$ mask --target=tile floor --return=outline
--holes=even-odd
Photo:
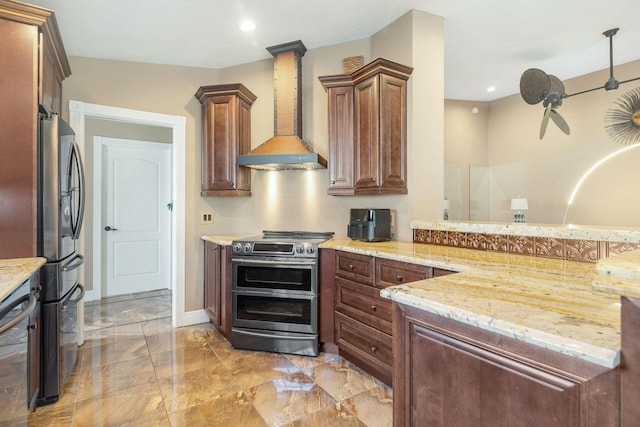
[[[392,395],[390,389],[336,355],[322,353],[318,358],[236,350],[209,324],[173,329],[170,323],[170,295],[167,290],[112,298],[86,305],[85,314],[87,335],[81,348],[77,364],[59,402],[36,409],[28,425],[34,426],[268,426],[392,426]],[[0,420],[0,425],[27,425],[13,422]]]

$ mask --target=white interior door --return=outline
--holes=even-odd
[[[103,240],[106,244],[106,263],[106,285],[103,289],[103,297],[169,288],[171,259],[170,247],[171,231],[171,212],[168,206],[171,202],[171,144],[165,144],[107,138],[103,138],[103,222]]]

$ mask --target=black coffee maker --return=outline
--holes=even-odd
[[[390,209],[350,209],[350,221],[348,227],[347,234],[352,240],[356,240],[372,242],[385,241],[391,240],[393,236],[392,229],[392,213]]]

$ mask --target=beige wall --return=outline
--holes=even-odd
[[[525,103],[518,93],[489,103],[487,138],[487,163],[489,167],[489,217],[485,220],[498,221],[511,221],[513,215],[509,209],[509,200],[516,196],[527,197],[529,202],[528,223],[562,223],[566,212],[566,223],[623,226],[640,226],[640,220],[635,213],[640,209],[640,204],[635,184],[640,178],[640,150],[633,149],[609,161],[595,171],[584,183],[574,203],[567,211],[567,201],[575,186],[586,171],[603,157],[625,147],[611,140],[605,132],[605,114],[622,94],[639,86],[638,81],[622,85],[616,92],[600,90],[565,99],[558,111],[571,126],[571,136],[566,136],[551,122],[542,142],[538,137],[543,111],[542,105],[531,106]],[[473,116],[459,116],[458,108],[463,104],[457,101],[447,101],[446,137],[447,157],[452,152],[452,162],[460,158],[463,151],[458,147],[449,151],[449,147],[456,144],[460,129],[471,129],[469,133],[461,137],[471,147],[476,129],[472,124]],[[601,71],[565,81],[566,92],[570,94],[603,85],[608,78],[608,68]],[[640,60],[614,67],[616,78],[621,81],[640,75]]]
[[[200,236],[204,234],[253,234],[265,229],[297,229],[335,232],[339,236],[345,236],[349,209],[355,207],[375,207],[396,209],[399,239],[411,240],[409,222],[415,218],[431,217],[440,211],[442,197],[443,119],[443,19],[413,10],[371,38],[307,51],[303,59],[303,137],[322,156],[327,156],[327,95],[317,78],[322,75],[343,73],[342,58],[363,54],[367,62],[380,55],[416,68],[409,82],[408,116],[409,178],[409,195],[337,197],[327,195],[328,175],[326,170],[308,171],[252,172],[252,196],[242,198],[200,197],[200,149],[201,129],[200,106],[193,96],[200,85],[241,82],[258,97],[252,107],[252,147],[257,146],[273,135],[273,59],[266,60],[220,70],[216,70],[90,59],[75,57],[70,58],[73,75],[63,83],[63,101],[72,100],[174,115],[186,116],[186,151],[187,167],[186,188],[186,312],[203,307],[203,254]],[[214,225],[199,225],[198,216],[201,210],[214,211]],[[430,95],[412,96],[413,91]]]
[[[444,157],[445,161],[444,184],[444,192],[450,203],[449,218],[468,220],[476,216],[478,211],[488,216],[488,189],[488,182],[484,173],[488,164],[488,130],[490,110],[489,103],[485,102],[450,100],[445,100],[445,113],[444,117],[445,135]],[[477,114],[473,113],[472,108],[477,108]]]
[[[69,100],[133,109],[186,117],[186,186],[189,190],[185,196],[187,220],[185,226],[186,240],[185,247],[186,257],[185,292],[186,310],[192,310],[202,303],[202,283],[197,281],[198,270],[203,264],[202,244],[199,237],[201,231],[195,221],[200,205],[200,106],[194,95],[199,86],[218,83],[218,70],[91,59],[79,57],[69,57],[72,75],[63,82],[63,105],[67,106]],[[87,227],[83,230],[89,239],[91,230]],[[85,274],[85,281],[88,285],[91,279]],[[91,175],[91,169],[87,167],[87,175]]]

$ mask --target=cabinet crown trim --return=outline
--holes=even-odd
[[[213,96],[230,95],[237,96],[247,103],[252,104],[258,97],[241,83],[235,83],[233,84],[226,84],[203,86],[199,88],[194,96],[195,96],[201,104],[206,98]]]

